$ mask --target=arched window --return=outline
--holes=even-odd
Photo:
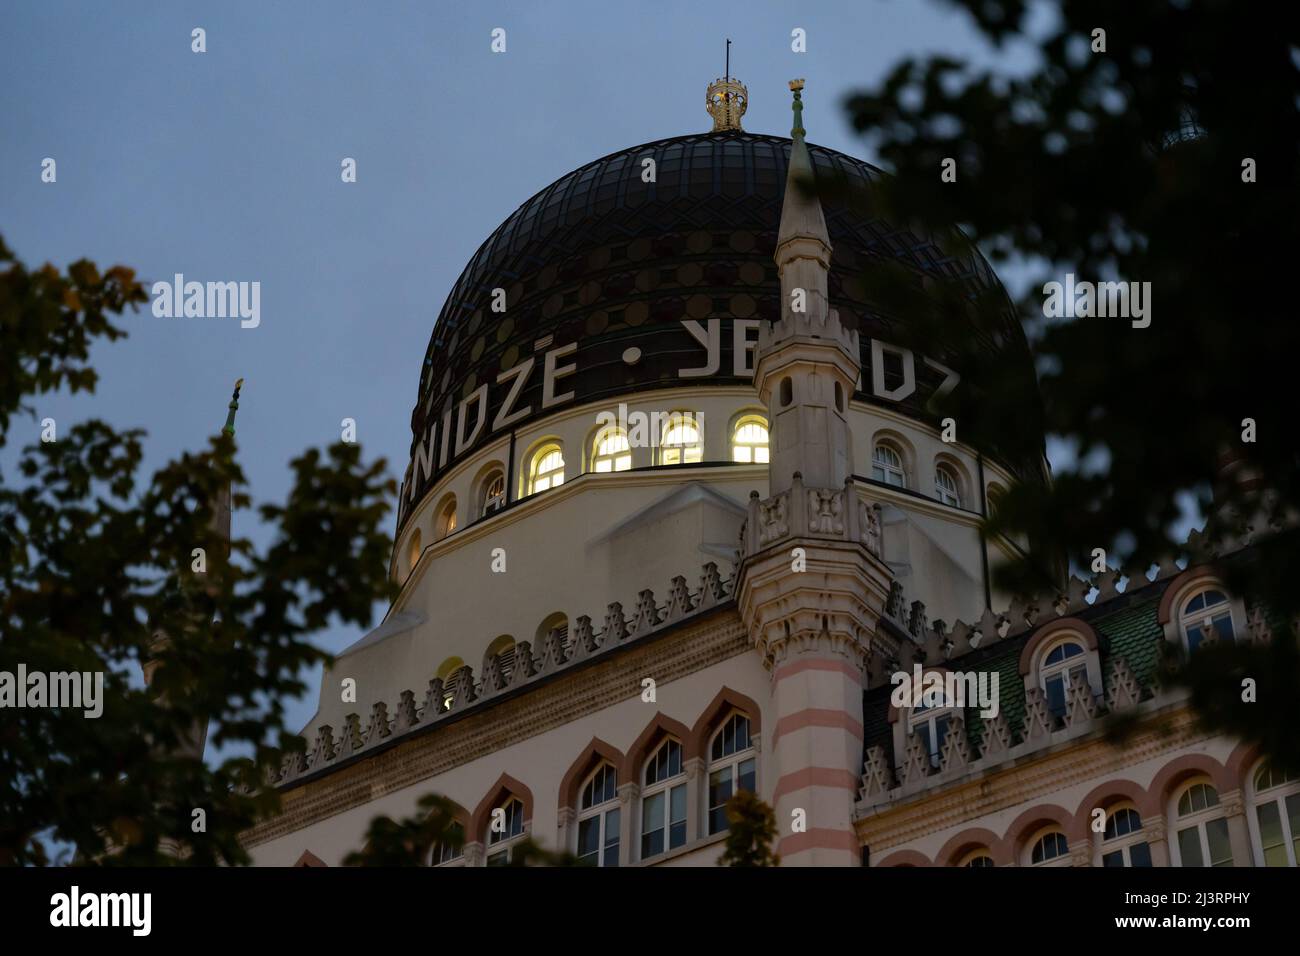
[[[993,483],[988,486],[986,493],[986,497],[988,514],[992,515],[996,514],[1001,500],[1006,490],[999,484]]]
[[[972,850],[962,857],[957,866],[962,867],[973,868],[994,867],[995,865],[993,858],[987,849],[980,847]]]
[[[449,710],[455,697],[460,669],[464,667],[464,662],[459,656],[453,656],[444,660],[438,669],[435,676],[442,681],[442,710]]]
[[[448,496],[439,511],[437,522],[437,537],[440,539],[452,533],[457,528],[456,500],[454,496]]]
[[[1300,861],[1300,774],[1287,774],[1264,763],[1253,777],[1255,822],[1258,836],[1257,849],[1265,867],[1296,867]]]
[[[886,442],[878,442],[873,450],[872,477],[877,481],[898,487],[905,487],[905,475],[902,456],[894,446]]]
[[[1108,868],[1139,867],[1151,867],[1152,863],[1149,846],[1142,831],[1142,822],[1138,811],[1132,805],[1122,805],[1111,809],[1106,813],[1104,830],[1101,837],[1101,865]]]
[[[518,798],[511,796],[502,807],[495,809],[489,818],[487,839],[488,851],[486,866],[500,866],[509,864],[513,846],[519,842],[524,832],[524,805]]]
[[[594,442],[592,460],[592,471],[599,473],[609,473],[629,470],[632,466],[632,455],[627,433],[622,429],[611,427],[599,432]]]
[[[550,443],[538,448],[532,457],[529,469],[528,490],[530,494],[541,492],[561,485],[565,478],[564,470],[565,464],[561,447],[558,443]]]
[[[496,469],[485,476],[480,485],[481,490],[478,505],[478,512],[479,516],[485,516],[498,510],[505,505],[505,476],[503,471]]]
[[[605,761],[589,776],[580,793],[578,813],[578,838],[577,855],[581,861],[590,865],[608,867],[618,867],[621,814],[617,794],[617,773],[615,767]]]
[[[1216,866],[1234,866],[1227,821],[1222,812],[1217,791],[1207,779],[1199,779],[1185,786],[1180,792],[1175,802],[1175,814],[1177,833],[1176,845],[1181,867]]]
[[[535,634],[535,647],[544,647],[546,639],[552,631],[559,631],[561,646],[568,647],[568,623],[567,616],[562,612],[555,612],[544,619],[538,627]]]
[[[664,427],[660,444],[659,457],[661,465],[697,464],[703,460],[703,445],[702,434],[697,420],[692,412],[673,412]]]
[[[1183,604],[1179,620],[1180,629],[1189,653],[1194,653],[1203,642],[1218,640],[1233,642],[1235,637],[1231,606],[1222,591],[1211,588],[1196,593]]]
[[[713,835],[729,828],[725,808],[727,802],[738,789],[756,793],[756,756],[750,735],[750,720],[743,714],[737,712],[730,715],[713,737],[710,746],[710,757],[708,787],[708,832]]]
[[[449,828],[449,840],[436,842],[433,846],[430,863],[431,866],[446,866],[463,860],[464,828],[461,823],[455,822]]]
[[[953,707],[920,704],[912,709],[908,718],[908,735],[918,734],[921,738],[931,766],[935,768],[940,767],[942,750],[954,713]]]
[[[940,502],[955,507],[961,507],[961,500],[958,481],[952,469],[945,465],[941,464],[936,466],[935,473],[935,482],[936,496]]]
[[[498,662],[498,667],[503,681],[509,680],[515,663],[516,643],[513,637],[509,635],[502,635],[492,641],[485,653],[484,662],[484,669],[492,658],[496,658]]]
[[[422,543],[420,530],[417,527],[413,532],[409,540],[408,549],[408,574],[413,571],[418,563],[422,553]]]
[[[641,859],[645,860],[686,844],[687,789],[681,743],[670,738],[663,741],[644,765],[641,810]]]
[[[1052,647],[1044,657],[1040,670],[1040,683],[1046,697],[1048,709],[1058,722],[1063,720],[1067,711],[1068,695],[1071,687],[1078,682],[1088,686],[1087,657],[1084,647],[1076,641],[1065,640]]]
[[[760,416],[745,416],[736,423],[732,441],[732,458],[734,462],[751,463],[769,463],[769,430],[766,420]]]
[[[1031,865],[1048,865],[1052,864],[1061,865],[1062,861],[1068,860],[1068,842],[1064,834],[1058,830],[1049,830],[1041,835],[1034,843],[1031,853]]]

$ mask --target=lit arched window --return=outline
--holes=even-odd
[[[961,507],[961,501],[958,481],[952,470],[947,465],[937,465],[935,472],[935,482],[936,496],[940,502],[955,507]]]
[[[1063,720],[1067,710],[1068,695],[1071,687],[1076,683],[1088,684],[1087,657],[1083,645],[1073,640],[1066,640],[1057,644],[1044,656],[1040,671],[1040,683],[1046,697],[1048,709],[1057,720]]]
[[[422,553],[422,543],[420,530],[416,528],[409,539],[408,552],[408,574],[413,571],[418,563]]]
[[[596,866],[617,867],[619,860],[619,841],[621,817],[617,794],[617,773],[614,767],[606,762],[597,767],[584,784],[580,793],[578,813],[578,839],[577,854],[581,862]]]
[[[1058,830],[1050,830],[1042,835],[1034,842],[1031,854],[1030,865],[1043,865],[1052,864],[1061,865],[1062,861],[1068,860],[1068,842],[1064,834]]]
[[[455,530],[457,525],[456,500],[454,496],[448,496],[439,512],[437,522],[437,537],[440,539],[450,534]]]
[[[1227,820],[1222,814],[1217,790],[1203,778],[1186,785],[1177,797],[1175,813],[1177,832],[1176,846],[1181,867],[1216,866],[1234,866]]]
[[[739,712],[731,714],[711,740],[708,786],[708,832],[713,835],[729,828],[725,810],[726,803],[738,789],[756,793],[756,757],[750,735],[750,720]]]
[[[1111,809],[1106,813],[1104,830],[1101,839],[1101,862],[1103,867],[1112,868],[1135,867],[1151,867],[1152,863],[1149,846],[1142,831],[1142,822],[1138,811],[1132,805],[1122,805]]]
[[[629,470],[632,466],[632,456],[627,433],[620,428],[606,428],[597,435],[593,447],[592,470],[597,473],[609,473]]]
[[[503,680],[509,680],[515,663],[516,643],[513,637],[509,635],[501,635],[492,642],[485,653],[484,662],[485,669],[488,662],[493,658],[497,659],[500,673]]]
[[[503,471],[495,470],[485,477],[481,485],[481,491],[478,512],[480,516],[485,516],[498,510],[505,505],[505,476]]]
[[[922,704],[913,708],[908,717],[908,735],[918,734],[921,738],[931,766],[936,768],[940,766],[942,749],[954,714],[954,708],[945,706],[931,706]]]
[[[564,481],[564,462],[562,450],[560,445],[552,443],[540,447],[533,455],[529,471],[529,494],[541,492],[561,485]]]
[[[501,813],[494,812],[489,818],[487,840],[489,851],[486,861],[487,866],[498,866],[507,865],[514,845],[519,842],[524,832],[524,805],[517,797],[510,797],[500,809]]]
[[[732,457],[734,462],[753,463],[769,463],[769,430],[765,419],[759,416],[748,416],[741,419],[737,424],[733,434],[732,447]]]
[[[664,428],[660,444],[660,465],[674,465],[700,463],[703,459],[703,444],[701,432],[697,419],[691,412],[675,412],[670,415]]]
[[[905,475],[902,456],[894,446],[884,442],[879,442],[875,447],[873,453],[872,476],[876,481],[899,487],[905,487]]]
[[[684,845],[686,841],[687,791],[681,744],[672,738],[664,740],[644,765],[641,811],[641,859],[647,859]]]
[[[1203,642],[1218,640],[1233,642],[1235,637],[1231,606],[1222,591],[1212,588],[1198,592],[1184,603],[1179,619],[1180,629],[1189,653],[1194,653]]]
[[[450,709],[455,696],[460,669],[464,667],[464,662],[458,655],[445,659],[436,672],[436,677],[442,681],[442,710]]]
[[[1287,774],[1264,763],[1253,777],[1255,820],[1258,838],[1256,847],[1265,867],[1295,867],[1300,864],[1300,774]]]
[[[964,856],[958,864],[959,867],[976,868],[991,867],[995,866],[994,860],[988,850],[981,847],[971,851]]]

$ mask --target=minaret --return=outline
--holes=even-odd
[[[861,856],[852,816],[863,769],[862,697],[871,658],[896,654],[897,641],[877,629],[892,579],[881,557],[878,508],[866,500],[852,481],[853,455],[846,409],[861,370],[857,334],[844,329],[827,296],[831,246],[819,200],[802,189],[814,176],[802,126],[801,80],[792,81],[794,121],[790,162],[776,252],[783,297],[781,318],[760,332],[755,354],[755,384],[769,411],[772,433],[768,499],[751,492],[738,573],[738,605],[753,642],[771,676],[775,727],[769,743],[772,772],[764,771],[781,837],[777,850],[790,865],[859,865]]]

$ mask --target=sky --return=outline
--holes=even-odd
[[[245,329],[237,319],[159,318],[147,307],[119,321],[130,337],[91,353],[102,380],[95,395],[40,397],[35,418],[15,420],[0,469],[12,477],[13,449],[38,439],[41,418],[53,417],[61,429],[92,416],[147,431],[145,468],[152,470],[183,451],[200,448],[222,425],[233,381],[246,378],[236,432],[253,502],[282,501],[290,486],[289,461],[307,448],[337,442],[342,418],[353,418],[367,458],[385,457],[397,479],[405,469],[422,358],[442,301],[476,248],[518,205],[569,171],[607,153],[644,142],[712,128],[704,104],[706,84],[722,73],[725,38],[732,39],[731,72],[750,88],[747,130],[789,135],[789,78],[806,78],[804,120],[810,140],[874,162],[876,158],[848,124],[843,98],[908,55],[944,53],[1012,69],[1029,61],[1025,50],[994,53],[952,6],[932,0],[599,3],[586,1],[373,3],[340,2],[6,2],[0,29],[0,77],[5,119],[0,145],[0,235],[28,267],[77,261],[131,265],[142,279],[260,282],[260,325]],[[335,653],[363,636],[355,627],[334,627],[320,636],[319,645]],[[316,711],[317,673],[305,698],[289,707],[288,724],[297,729]],[[247,511],[235,515],[235,532],[267,544],[268,531]],[[356,159],[357,182],[341,182],[342,159]],[[40,180],[45,158],[56,160],[57,182]],[[206,53],[191,51],[193,29],[206,31]],[[806,53],[791,50],[793,29],[806,31]],[[495,28],[505,30],[505,53],[490,50]]]

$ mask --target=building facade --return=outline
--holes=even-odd
[[[1112,572],[1027,605],[993,588],[988,568],[1026,544],[983,535],[981,519],[1012,481],[1047,481],[1045,460],[1015,461],[946,438],[926,402],[961,383],[959,370],[891,343],[896,317],[872,308],[859,276],[879,259],[975,292],[1001,289],[987,264],[858,209],[819,202],[803,185],[827,175],[868,183],[881,173],[856,159],[805,143],[800,81],[792,82],[794,122],[790,139],[744,132],[745,88],[728,76],[708,88],[714,130],[625,149],[568,174],[521,206],[479,249],[446,301],[424,360],[391,570],[402,590],[380,626],[343,652],[323,677],[318,710],[280,776],[284,811],[245,836],[259,865],[339,864],[378,814],[409,817],[421,795],[438,792],[458,805],[464,848],[435,848],[431,865],[497,865],[527,836],[596,865],[714,865],[726,834],[725,801],[741,787],[775,807],[783,865],[1295,865],[1300,839],[1300,780],[1283,780],[1239,743],[1199,732],[1183,697],[1156,684],[1162,643],[1268,639],[1277,622],[1225,591],[1212,563],[1120,576]],[[899,673],[973,688],[963,703],[895,701]],[[1032,361],[1010,306],[1005,333],[987,344],[1003,361]],[[1105,741],[1105,717],[1130,711],[1138,729],[1120,748]],[[973,693],[981,675],[997,706]]]

